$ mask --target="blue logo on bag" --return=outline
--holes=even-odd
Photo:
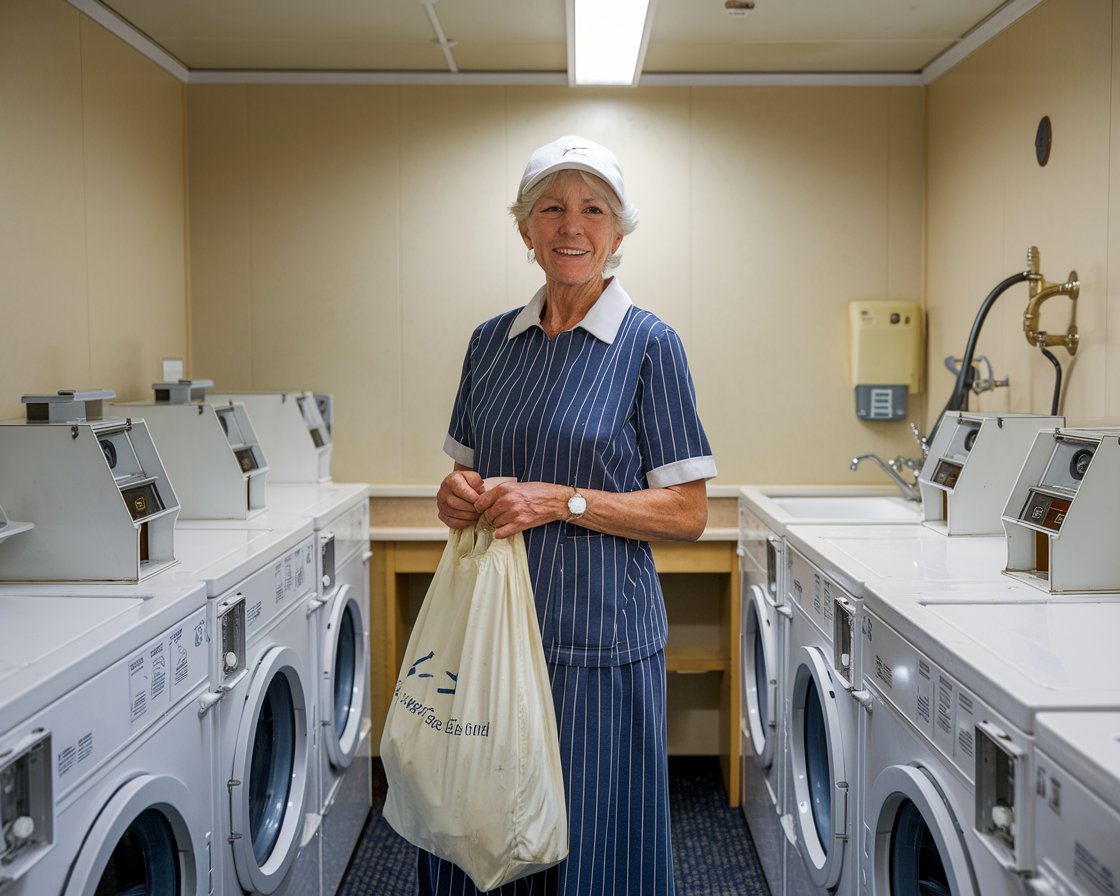
[[[414,661],[409,670],[406,677],[410,677],[416,675],[421,678],[429,678],[433,677],[431,673],[421,672],[417,673],[417,666],[434,658],[434,650],[426,656],[420,658]]]
[[[418,671],[417,667],[421,664],[434,659],[435,655],[434,651],[430,651],[428,655],[419,658],[412,663],[406,677],[410,677],[414,675],[419,678],[433,678],[433,673],[428,672]],[[458,675],[447,670],[442,673],[450,679],[452,683],[450,687],[442,687],[436,689],[437,694],[454,695],[456,691]]]

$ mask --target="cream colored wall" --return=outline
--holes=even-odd
[[[1120,142],[1114,139],[1120,124],[1120,18],[1113,0],[1049,0],[929,87],[928,257],[929,363],[933,394],[947,393],[952,379],[942,366],[945,355],[960,356],[982,299],[1005,277],[1025,269],[1028,245],[1040,248],[1042,273],[1049,281],[1062,281],[1076,268],[1082,282],[1076,317],[1082,339],[1073,364],[1063,348],[1052,349],[1066,371],[1064,410],[1070,423],[1120,422],[1120,326],[1120,301],[1114,280],[1120,259],[1120,243],[1110,222],[1120,219],[1120,192],[1114,172],[1120,171]],[[972,400],[973,409],[1049,412],[1053,386],[1053,367],[1024,337],[1021,318],[1030,293],[1022,283],[998,298],[983,328],[977,352],[990,356],[997,376],[1010,378],[1010,386]],[[1064,333],[1070,320],[1071,303],[1058,296],[1042,306],[1042,329]],[[1049,163],[1041,168],[1035,159],[1034,138],[1041,116],[1051,117],[1054,135]],[[931,415],[943,406],[931,404]]]
[[[0,187],[0,384],[0,418],[22,416],[21,394],[54,392],[61,388],[113,388],[123,399],[150,395],[150,384],[159,378],[161,358],[186,356],[187,340],[183,88],[177,81],[61,0],[5,0],[0,9]]]
[[[634,299],[677,327],[685,341],[723,482],[855,482],[846,465],[856,452],[914,452],[904,425],[857,422],[847,374],[846,303],[863,298],[921,299],[925,96],[920,88],[817,88],[582,90],[535,88],[192,86],[188,90],[192,338],[191,373],[232,389],[309,388],[334,392],[336,403],[334,477],[384,483],[427,483],[439,480],[451,465],[441,448],[467,337],[480,320],[526,301],[541,281],[505,211],[530,150],[557,135],[574,132],[603,141],[618,153],[643,223],[627,241],[619,276]]]

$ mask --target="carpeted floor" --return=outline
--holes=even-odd
[[[672,821],[674,861],[678,896],[768,896],[768,890],[741,811],[728,807],[717,757],[671,757],[670,762],[670,806]],[[374,759],[374,807],[339,891],[339,896],[413,896],[415,889],[415,850],[386,824],[380,813],[386,787],[380,763]]]

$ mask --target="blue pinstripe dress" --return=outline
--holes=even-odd
[[[553,690],[569,808],[570,855],[560,866],[492,891],[504,896],[545,894],[567,896],[674,896],[668,808],[664,649],[667,635],[665,608],[649,544],[556,521],[524,532],[538,617]],[[545,299],[543,288],[528,305],[486,321],[472,334],[445,444],[449,456],[483,475],[568,484],[578,488],[623,492],[712,478],[716,472],[712,452],[698,416],[691,377],[679,335],[654,315],[635,306],[617,281],[613,279],[580,325],[550,340],[538,324]],[[417,864],[420,894],[475,896],[478,892],[459,868],[421,851]]]

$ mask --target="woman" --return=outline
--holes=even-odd
[[[610,271],[624,237],[636,227],[636,211],[627,199],[621,170],[612,152],[582,137],[564,137],[537,150],[528,161],[512,211],[532,262],[543,269],[546,283],[529,304],[485,322],[471,336],[445,447],[455,464],[436,496],[440,519],[452,528],[468,527],[485,517],[500,539],[523,531],[555,704],[569,810],[570,854],[559,866],[498,889],[500,894],[561,894],[565,896],[671,896],[674,892],[668,809],[664,649],[668,625],[649,541],[698,539],[708,519],[705,483],[717,470],[697,414],[693,386],[679,336],[652,314],[634,306]],[[421,852],[418,875],[421,894],[473,894],[477,892],[460,869]],[[516,478],[484,491],[483,477]]]

